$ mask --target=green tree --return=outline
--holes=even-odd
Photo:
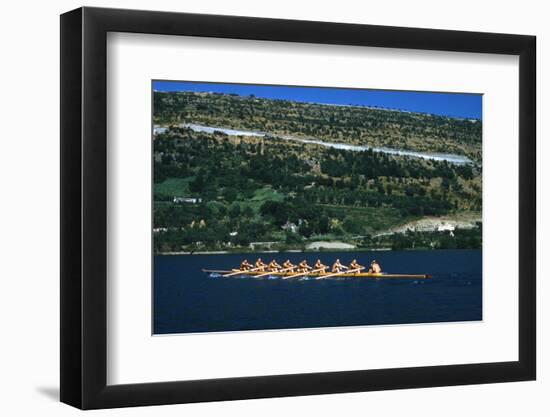
[[[242,211],[242,215],[246,218],[252,218],[254,215],[254,211],[251,206],[246,205]]]
[[[235,219],[236,218],[241,214],[241,208],[239,204],[238,203],[234,203],[229,207],[228,214],[230,217]]]
[[[356,234],[361,233],[362,229],[361,224],[357,218],[352,216],[346,216],[342,224],[344,230],[349,233]]]
[[[319,233],[324,234],[329,232],[330,226],[330,220],[328,216],[324,214],[320,216],[318,224],[319,232]]]
[[[238,195],[238,193],[236,189],[231,187],[226,187],[222,192],[222,197],[229,203],[231,203],[235,201]]]

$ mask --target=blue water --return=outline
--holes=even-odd
[[[425,280],[406,279],[368,280],[355,279],[325,280],[288,280],[264,278],[221,277],[202,272],[202,268],[217,269],[229,269],[241,263],[242,255],[204,255],[154,256],[154,334],[302,328],[341,326],[472,321],[482,319],[482,256],[480,250],[442,250],[435,251],[339,252],[322,252],[321,257],[326,263],[338,257],[343,262],[349,262],[355,257],[363,265],[376,258],[387,273],[431,274],[433,278]],[[294,262],[307,258],[311,265],[320,255],[313,253],[261,254],[264,261],[274,257],[281,263],[288,257]]]

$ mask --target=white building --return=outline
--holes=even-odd
[[[455,230],[455,226],[451,224],[445,223],[438,225],[437,230],[437,231],[442,232],[443,232],[447,231],[452,232]]]
[[[202,200],[201,198],[181,197],[173,197],[173,202],[177,204],[185,203],[192,204],[197,204],[202,202]]]
[[[286,225],[281,226],[282,229],[286,231],[289,231],[293,233],[296,233],[298,228],[297,225],[288,221],[284,224]]]

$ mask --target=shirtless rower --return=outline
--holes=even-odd
[[[323,264],[320,260],[321,259],[318,259],[315,264],[314,267],[315,270],[320,270],[318,271],[322,274],[326,273],[328,266]]]
[[[337,273],[339,273],[346,269],[348,269],[348,267],[342,264],[341,263],[339,259],[336,259],[336,260],[332,267],[332,272]]]
[[[252,269],[253,267],[253,265],[249,263],[247,259],[246,259],[244,260],[243,260],[240,266],[240,270],[242,271],[246,271]]]
[[[359,264],[358,263],[356,259],[354,259],[350,264],[349,270],[361,270],[365,268],[365,267]]]
[[[274,258],[268,265],[268,269],[270,272],[274,272],[278,271],[281,267],[282,266],[278,264]]]
[[[256,262],[255,263],[255,268],[257,271],[264,272],[267,265],[260,259],[262,258],[258,258]]]
[[[306,260],[304,260],[300,262],[298,266],[298,272],[307,272],[312,268],[308,265]]]
[[[382,273],[382,269],[375,259],[373,260],[369,269],[368,273],[378,274]]]
[[[291,272],[296,268],[296,264],[295,266],[288,258],[283,264],[283,268]]]

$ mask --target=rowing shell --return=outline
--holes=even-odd
[[[377,279],[384,278],[399,278],[422,279],[431,278],[431,276],[426,274],[396,274],[378,273],[380,274],[372,273],[362,273],[344,273],[334,276],[334,278],[372,278]],[[229,270],[217,270],[203,269],[202,271],[206,273],[213,273],[224,274],[237,272],[241,272],[241,275],[255,276],[265,274],[268,272],[253,271],[251,272],[247,271]],[[267,275],[283,277],[290,277],[296,273],[280,272],[272,272]],[[323,274],[319,273],[313,273],[303,274],[309,277],[323,278],[323,276],[328,275],[333,276],[333,273],[329,272]]]

